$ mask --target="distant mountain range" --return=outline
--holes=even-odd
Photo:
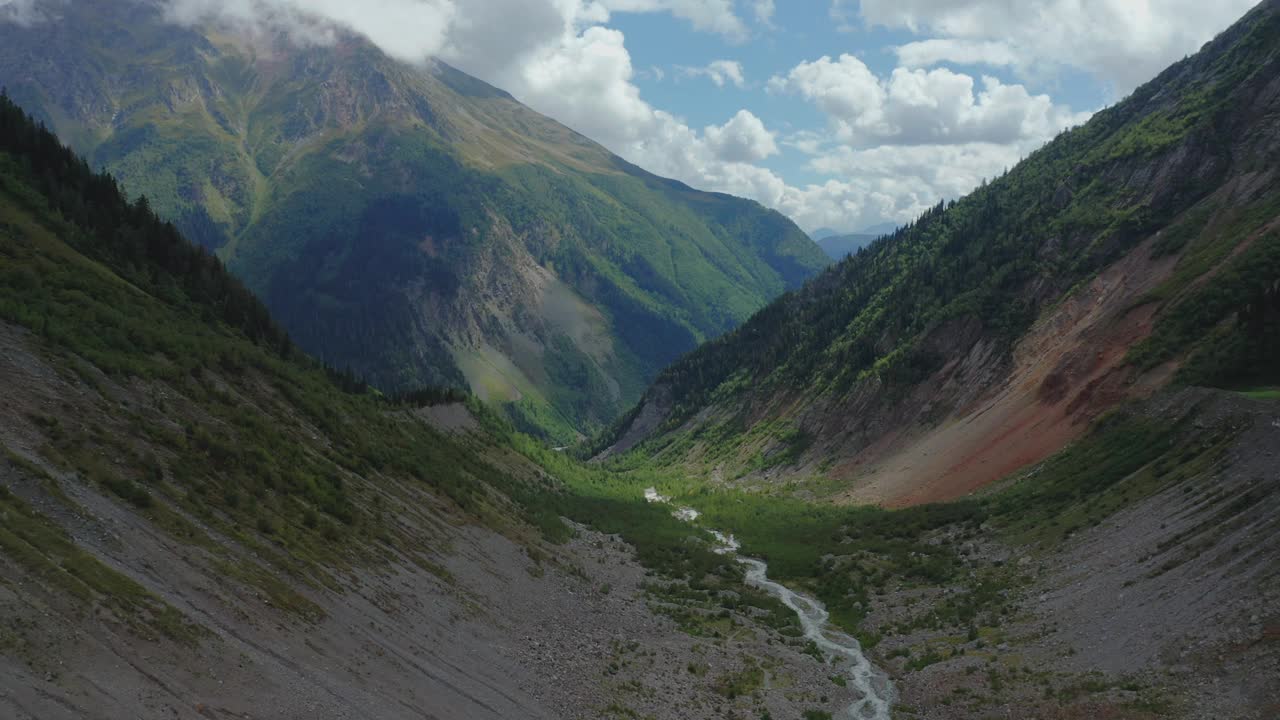
[[[868,245],[879,236],[868,234],[850,234],[848,235],[831,235],[818,240],[819,247],[833,260],[839,260],[851,254]]]
[[[820,228],[809,235],[831,259],[838,260],[865,247],[877,238],[894,232],[899,226],[893,223],[883,223],[863,229],[855,233],[841,233],[830,228]]]
[[[428,384],[460,385],[501,406],[522,427],[564,440],[598,429],[635,401],[660,368],[704,341],[732,329],[772,298],[799,285],[829,261],[789,219],[750,201],[698,191],[632,166],[589,140],[517,103],[511,96],[442,63],[425,70],[393,61],[365,40],[347,35],[334,46],[296,48],[285,42],[249,41],[209,29],[186,29],[165,22],[155,4],[105,0],[65,4],[56,23],[0,26],[0,81],[16,101],[47,123],[98,167],[106,167],[188,235],[214,251],[259,295],[299,344],[333,366],[352,369],[390,392]]]

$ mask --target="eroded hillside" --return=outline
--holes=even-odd
[[[1245,387],[1275,383],[1280,332],[1280,163],[1280,4],[1266,1],[1216,40],[1079,128],[1067,132],[1007,173],[959,201],[940,206],[761,311],[739,331],[705,345],[664,371],[640,405],[593,449],[606,457],[625,453],[736,483],[820,480],[852,501],[902,505],[957,498],[1051,454],[1082,434],[1101,412],[1174,383]]]
[[[734,705],[787,718],[808,710],[831,712],[850,699],[794,635],[785,610],[741,586],[741,574],[682,529],[667,552],[668,575],[641,568],[623,540],[563,520],[561,512],[607,520],[517,448],[511,432],[489,412],[433,390],[390,401],[296,351],[258,303],[207,254],[189,244],[142,202],[128,202],[111,177],[96,174],[11,103],[0,97],[0,581],[0,715],[19,719],[268,717],[275,718],[591,718],[640,711],[662,718],[712,718]],[[687,563],[734,589],[738,612],[707,616],[707,636],[686,632],[690,614],[680,603],[683,582],[671,563]],[[637,491],[623,507],[640,527],[680,528],[665,512],[647,507]],[[767,674],[790,689],[786,694],[756,695]]]
[[[584,465],[514,432],[487,410],[433,389],[390,400],[298,353],[244,288],[139,202],[126,202],[112,178],[94,173],[5,100],[0,110],[0,531],[0,710],[16,718],[320,717],[599,718],[830,717],[859,700],[845,667],[807,638],[793,610],[747,581],[739,564],[714,550],[708,528],[732,532],[773,578],[823,601],[833,626],[859,638],[864,652],[893,678],[894,713],[905,717],[984,718],[996,713],[1072,718],[1268,718],[1280,703],[1275,511],[1280,483],[1274,456],[1280,416],[1273,391],[1251,398],[1210,390],[1167,391],[1098,422],[1082,441],[977,499],[892,510],[803,502],[787,491],[753,494],[646,467],[620,472]],[[644,502],[650,485],[703,515]]]

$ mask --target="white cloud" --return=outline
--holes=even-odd
[[[809,168],[817,174],[842,178],[785,192],[777,204],[807,228],[822,226],[855,228],[887,220],[906,222],[941,199],[962,196],[986,178],[996,177],[1064,128],[1084,121],[1088,116],[1055,104],[1047,95],[1030,94],[1024,86],[1006,84],[993,77],[975,78],[943,68],[929,70],[900,67],[882,78],[853,55],[804,62],[768,82],[770,92],[798,94],[815,104],[830,120],[826,134],[804,129],[787,137],[784,143],[810,156]]]
[[[1007,85],[992,77],[983,77],[981,89],[976,91],[974,78],[943,68],[931,70],[896,68],[888,78],[879,78],[859,59],[847,54],[834,61],[828,57],[799,64],[786,75],[772,78],[768,86],[774,92],[794,92],[812,101],[829,116],[837,138],[856,145],[900,145],[984,143],[1006,144],[1027,140],[1042,140],[1086,118],[1055,105],[1047,95],[1032,95],[1022,85]]]
[[[737,41],[745,40],[749,33],[745,24],[734,11],[732,0],[596,0],[607,10],[621,12],[644,12],[667,11],[675,16],[689,21],[696,29],[716,33]]]
[[[641,99],[638,87],[632,82],[633,72],[630,56],[625,47],[623,33],[603,26],[592,26],[579,33],[569,29],[556,41],[527,56],[498,75],[497,83],[534,108],[615,149],[624,147],[652,134],[659,122],[654,109]],[[471,66],[468,56],[446,56],[467,71]]]
[[[680,67],[681,73],[687,77],[705,77],[711,80],[717,87],[723,87],[727,84],[731,84],[738,88],[743,88],[746,84],[744,69],[740,62],[728,60],[716,60],[703,67]]]
[[[359,4],[341,0],[166,0],[166,12],[171,20],[182,24],[217,23],[238,31],[254,33],[285,32],[297,43],[330,43],[334,36],[334,25],[347,28],[372,39],[387,53],[406,61],[420,61],[440,51],[444,46],[457,10],[454,0],[372,0]]]
[[[831,0],[831,7],[829,11],[829,15],[834,22],[837,30],[841,32],[852,32],[857,29],[855,23],[856,11],[854,7],[859,0]]]
[[[826,128],[789,128],[781,139],[747,108],[720,124],[699,129],[643,99],[623,34],[609,25],[613,13],[663,12],[733,43],[751,36],[744,16],[760,27],[773,27],[775,0],[361,0],[138,0],[165,3],[173,19],[189,23],[215,21],[250,32],[285,32],[298,43],[331,43],[335,24],[363,33],[393,56],[416,63],[435,56],[509,91],[526,104],[590,136],[634,163],[698,187],[752,197],[791,216],[807,229],[825,225],[849,229],[886,220],[906,221],[941,198],[964,194],[983,177],[994,176],[1062,128],[1084,118],[1021,85],[935,67],[941,63],[1007,67],[1027,78],[1067,65],[1088,71],[1124,90],[1187,53],[1239,15],[1254,0],[916,0],[831,0],[831,18],[843,29],[883,26],[921,35],[896,49],[901,68],[878,75],[852,55],[804,62],[768,83],[771,91],[793,93],[812,102],[829,120]],[[808,155],[810,172],[833,178],[797,187],[759,163],[784,149]],[[749,87],[741,64],[723,59],[693,72],[721,86]],[[41,4],[62,0],[0,0],[0,20],[38,21]],[[660,80],[660,67],[643,72]]]
[[[864,63],[851,55],[844,54],[836,62],[825,56],[813,62],[804,62],[796,66],[785,76],[776,76],[769,81],[768,87],[771,92],[795,92],[811,100],[828,115],[835,118],[869,117],[869,113],[878,112],[886,103],[886,91],[881,82]]]
[[[774,0],[755,0],[753,7],[753,11],[757,22],[768,27],[772,27],[772,23],[776,10],[775,4]]]
[[[1011,68],[1022,77],[1044,79],[1069,66],[1093,74],[1121,95],[1198,48],[1251,7],[1257,0],[1036,0],[830,0],[830,16],[839,30],[852,32],[875,26],[908,31],[923,37],[895,48],[900,67],[880,78],[855,57],[825,58],[802,64],[769,82],[770,91],[795,93],[813,102],[830,120],[826,134],[807,129],[788,135],[782,143],[809,155],[813,172],[842,178],[796,190],[780,201],[804,226],[855,227],[877,219],[908,220],[940,198],[962,196],[985,178],[997,177],[1064,127],[1085,121],[1088,113],[1073,113],[1045,96],[989,77],[975,78],[935,66],[941,63]]]
[[[666,70],[657,65],[653,65],[646,70],[641,71],[637,73],[637,77],[642,77],[651,78],[658,82],[664,81],[666,77]]]
[[[888,191],[892,182],[906,196],[912,196],[912,190],[928,189],[928,194],[915,193],[915,202],[922,208],[935,203],[939,197],[956,197],[969,191],[984,179],[992,179],[1012,167],[1026,154],[1035,149],[1039,143],[1031,142],[1013,145],[976,142],[949,146],[882,146],[860,150],[844,147],[836,148],[813,159],[810,164],[821,173],[845,176],[860,174],[876,180],[877,188]]]
[[[543,50],[549,43],[562,38],[578,23],[590,24],[601,23],[608,19],[608,12],[598,5],[581,3],[577,0],[449,0],[454,6],[454,15],[444,46],[429,53],[456,63],[465,61],[467,72],[487,80],[499,77],[510,67]]]
[[[718,159],[727,162],[758,162],[778,153],[774,133],[768,131],[762,121],[749,111],[743,109],[722,126],[709,126],[703,131],[706,145]]]
[[[905,44],[894,49],[901,65],[912,68],[929,67],[945,61],[965,65],[984,65],[996,67],[1015,66],[1020,64],[1019,55],[1006,44],[1001,42],[959,40],[955,39],[938,39],[934,38]]]
[[[1082,69],[1110,84],[1122,96],[1179,58],[1192,53],[1256,4],[1256,0],[1037,0],[860,0],[859,11],[864,25],[896,28],[958,42],[921,47],[904,46],[901,51],[921,65],[929,61],[978,62],[1015,65],[1025,74],[1048,73],[1065,66]],[[833,0],[832,11],[848,18],[852,0]],[[1006,52],[1017,59],[1007,63]]]
[[[981,143],[904,146],[884,145],[863,149],[854,149],[829,136],[825,138],[806,132],[786,142],[812,155],[809,165],[817,173],[838,178],[800,187],[789,186],[779,180],[774,186],[764,181],[750,188],[761,201],[789,215],[805,229],[828,227],[852,230],[888,220],[903,223],[913,220],[941,199],[958,197],[970,191],[983,180],[997,177],[1038,146],[1034,141],[1011,145]]]

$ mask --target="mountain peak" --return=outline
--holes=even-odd
[[[562,444],[601,427],[633,401],[661,367],[695,346],[736,326],[767,301],[798,286],[828,261],[790,220],[751,201],[701,191],[645,172],[572,130],[523,106],[509,94],[439,61],[417,66],[400,62],[358,36],[343,34],[323,45],[236,36],[223,28],[174,26],[153,5],[111,0],[100,3],[72,3],[57,23],[0,26],[0,78],[13,97],[170,219],[190,237],[215,251],[262,297],[300,345],[335,366],[352,368],[389,391],[429,384],[463,386],[506,409],[524,430],[553,434]]]

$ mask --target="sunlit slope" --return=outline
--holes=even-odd
[[[1280,371],[1280,132],[1280,2],[1265,2],[1194,56],[1175,65],[1082,127],[1066,132],[1007,173],[960,200],[937,207],[765,308],[738,330],[701,348],[665,370],[634,412],[598,443],[595,452],[626,452],[726,479],[825,478],[849,500],[899,504],[953,498],[1053,453],[1084,431],[1088,421],[1124,400],[1172,384],[1273,386]]]
[[[350,367],[388,390],[445,382],[506,399],[520,423],[564,437],[601,427],[634,401],[658,369],[703,341],[731,329],[776,295],[798,285],[828,261],[791,221],[750,201],[692,190],[629,165],[600,146],[521,105],[509,95],[443,64],[422,68],[399,64],[357,37],[305,48],[168,25],[147,4],[119,1],[69,4],[59,22],[33,26],[0,25],[0,79],[14,98],[66,137],[97,166],[106,167],[192,238],[216,250],[266,303],[300,345],[335,366]]]

